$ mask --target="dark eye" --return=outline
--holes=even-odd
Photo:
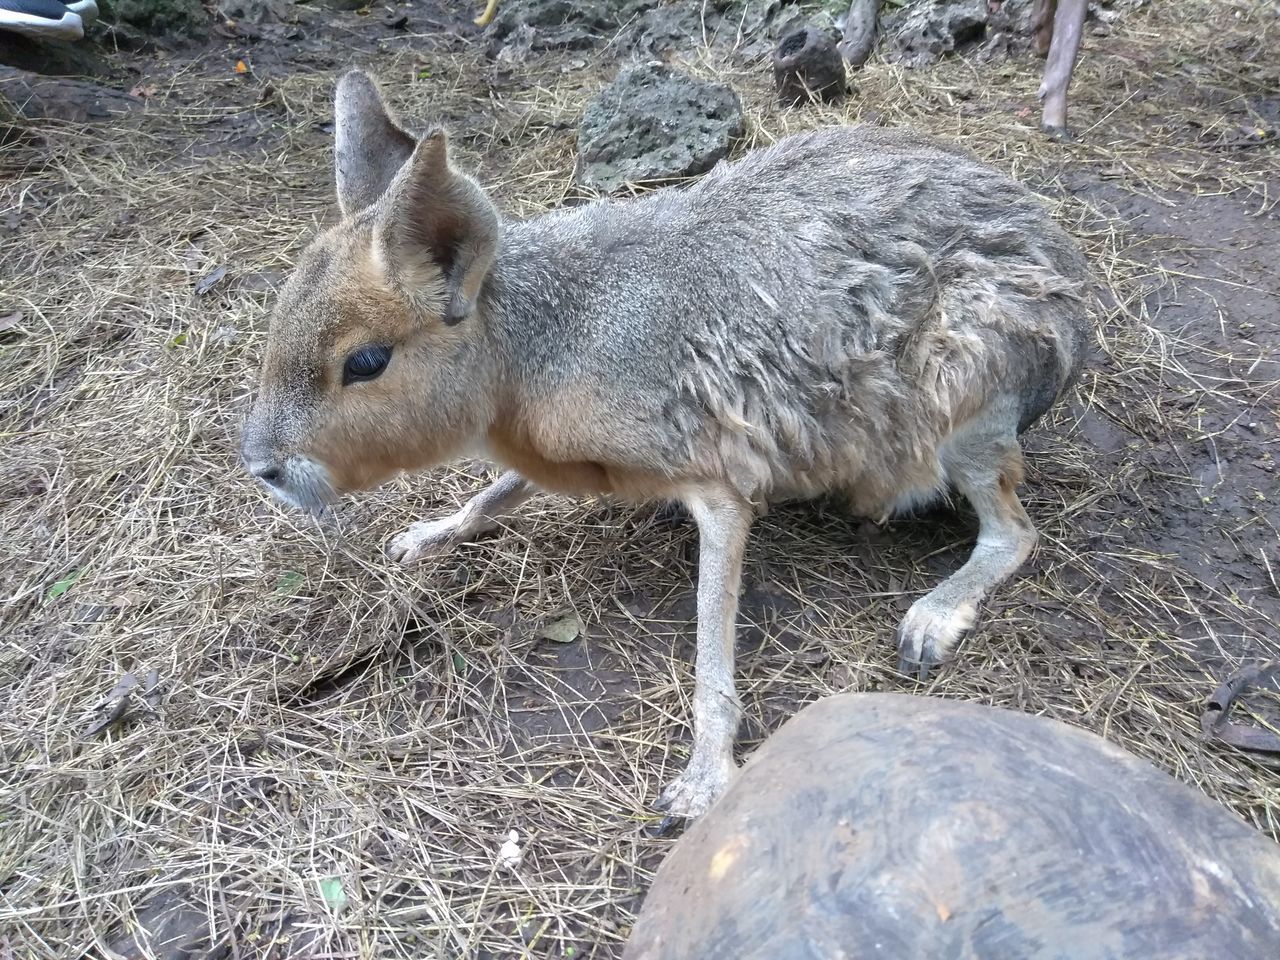
[[[391,357],[391,348],[379,345],[368,345],[359,348],[351,353],[345,361],[343,373],[343,385],[375,379],[384,371]]]

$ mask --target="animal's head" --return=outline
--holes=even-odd
[[[247,468],[285,501],[314,511],[341,493],[376,485],[403,471],[433,466],[457,454],[491,418],[485,386],[493,376],[484,342],[484,319],[476,308],[499,242],[500,219],[479,185],[450,165],[446,135],[436,130],[419,139],[404,130],[386,110],[375,84],[362,72],[350,72],[341,79],[335,97],[335,168],[341,222],[311,241],[281,293],[269,325],[257,397],[243,431],[242,454]]]

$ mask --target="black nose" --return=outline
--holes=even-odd
[[[265,465],[255,465],[252,469],[253,474],[261,480],[270,485],[278,487],[282,485],[284,481],[284,472],[281,467],[274,465]]]

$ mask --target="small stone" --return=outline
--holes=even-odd
[[[523,854],[519,845],[519,835],[517,831],[511,830],[507,838],[502,845],[499,851],[498,857],[500,865],[505,869],[515,871],[521,866]]]
[[[773,62],[775,85],[780,102],[785,106],[793,106],[814,101],[833,102],[844,96],[847,82],[844,60],[832,38],[824,32],[812,26],[806,26],[792,32],[784,37],[774,53]]]

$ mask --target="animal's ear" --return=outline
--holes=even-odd
[[[498,212],[477,182],[450,166],[447,138],[443,131],[435,131],[422,138],[384,200],[378,232],[379,249],[393,279],[403,293],[426,308],[441,311],[446,324],[456,324],[471,314],[497,251],[501,228]],[[436,285],[443,274],[443,292]]]
[[[335,175],[338,200],[344,216],[348,216],[378,201],[413,152],[416,139],[400,127],[387,111],[377,87],[368,74],[354,70],[345,74],[338,83],[335,95]]]

